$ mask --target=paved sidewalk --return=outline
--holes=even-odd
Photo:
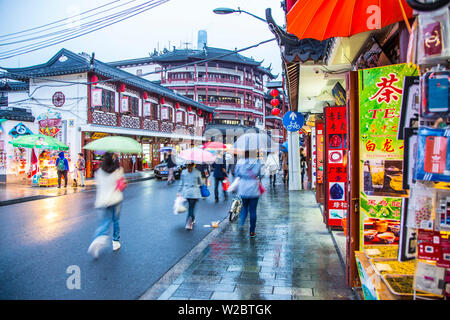
[[[67,188],[47,187],[32,186],[31,184],[0,184],[0,206],[2,206],[45,198],[59,196],[71,194],[79,192],[90,191],[95,189],[95,179],[85,179],[85,187],[77,187],[75,188],[71,186],[71,181],[69,181]],[[125,174],[126,178],[130,182],[135,182],[154,178],[154,171],[143,171],[141,172],[129,173]]]
[[[281,300],[308,300],[355,299],[352,290],[345,285],[344,268],[338,255],[332,236],[323,223],[321,212],[312,191],[289,191],[281,183],[274,188],[267,186],[267,192],[261,197],[258,205],[257,236],[253,240],[248,236],[248,217],[244,232],[238,229],[237,222],[229,223],[226,219],[221,223],[222,231],[218,231],[215,237],[209,239],[206,248],[187,266],[175,266],[173,270],[179,270],[177,275],[170,277],[164,277],[153,287],[164,287],[163,278],[166,278],[165,290],[150,290],[140,299],[155,299],[164,300],[183,299],[230,300],[260,300],[264,299]],[[153,291],[159,292],[157,296],[148,293]]]

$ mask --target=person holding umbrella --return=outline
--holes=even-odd
[[[191,162],[187,164],[187,170],[183,171],[180,177],[180,182],[178,190],[177,197],[181,196],[188,200],[188,208],[186,220],[186,224],[185,228],[188,230],[192,229],[195,222],[195,208],[196,204],[201,197],[200,187],[202,184],[202,179],[200,171],[194,168],[196,166]]]
[[[119,224],[121,204],[123,200],[124,176],[123,168],[117,166],[111,152],[106,152],[103,157],[103,161],[95,176],[96,182],[96,194],[95,207],[100,209],[99,225],[94,233],[94,239],[88,249],[88,251],[94,258],[98,258],[99,253],[103,248],[107,246],[108,240],[108,233],[111,222],[113,225],[113,234],[112,243],[114,251],[118,250],[121,246],[119,241],[120,237],[120,229]]]
[[[250,214],[250,237],[255,237],[256,235],[255,231],[257,216],[257,206],[259,198],[261,194],[260,186],[261,170],[262,167],[259,160],[250,158],[250,151],[246,150],[244,154],[244,159],[239,159],[236,165],[235,175],[240,178],[237,193],[242,199],[243,205],[242,210],[239,216],[239,227],[242,228],[249,212]]]
[[[176,166],[176,164],[173,158],[172,151],[173,150],[169,149],[166,161],[167,161],[168,173],[168,184],[174,183],[175,181],[174,173],[174,169]]]

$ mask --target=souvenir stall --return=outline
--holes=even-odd
[[[407,63],[377,68],[358,70],[359,90],[359,153],[360,161],[359,240],[360,248],[355,253],[356,263],[365,299],[430,299],[437,300],[448,299],[450,295],[450,151],[449,63],[450,55],[449,32],[449,7],[437,10],[419,13],[413,24],[409,40]]]
[[[70,148],[58,140],[52,137],[40,134],[29,134],[31,135],[22,136],[8,142],[15,147],[15,150],[28,149],[32,150],[31,168],[29,177],[33,179],[33,185],[49,187],[57,185],[56,159],[61,151],[66,151]],[[70,156],[68,152],[65,152],[65,156],[68,160],[70,165]],[[35,154],[35,150],[42,150],[37,158]]]

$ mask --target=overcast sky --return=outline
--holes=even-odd
[[[127,20],[72,40],[13,58],[0,60],[0,67],[24,67],[46,62],[50,58],[62,47],[78,53],[83,51],[89,53],[95,52],[95,57],[100,60],[106,62],[134,58],[145,57],[156,48],[163,49],[175,46],[185,48],[186,42],[190,42],[190,48],[197,48],[197,35],[199,30],[207,30],[208,46],[228,49],[243,48],[274,37],[265,23],[245,14],[216,15],[211,11],[215,8],[220,7],[240,8],[265,19],[265,8],[271,8],[274,19],[281,26],[285,24],[284,13],[278,0],[170,0],[159,6]],[[0,36],[39,26],[75,15],[113,1],[114,0],[0,0]],[[272,63],[272,73],[282,74],[280,51],[275,41],[240,53],[259,61],[264,60],[262,66],[267,67]],[[139,0],[127,7],[145,2]],[[121,0],[111,6],[129,1]],[[5,47],[0,46],[0,53],[4,51]]]

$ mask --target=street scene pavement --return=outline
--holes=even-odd
[[[98,260],[93,259],[87,251],[97,224],[97,213],[94,208],[95,192],[91,191],[72,194],[0,207],[0,231],[2,235],[2,244],[0,250],[0,299],[137,299],[171,267],[212,230],[204,226],[214,221],[221,220],[226,216],[229,203],[222,200],[216,204],[213,197],[200,201],[198,205],[198,215],[195,227],[192,231],[185,230],[185,214],[174,215],[172,207],[178,184],[167,185],[166,181],[151,180],[131,183],[124,192],[124,200],[120,220],[122,248],[114,253],[111,246],[102,253]],[[80,289],[68,289],[66,282],[74,267],[80,270]]]
[[[310,191],[288,191],[287,186],[280,183],[275,186],[269,186],[268,179],[264,179],[268,191],[259,199],[256,238],[248,238],[248,218],[244,229],[239,228],[237,222],[232,223],[211,242],[196,261],[172,283],[158,299],[183,300],[188,299],[203,300],[353,300],[358,298],[345,283],[344,267],[341,262],[333,242],[331,234],[323,224],[321,212],[315,200],[314,193]]]
[[[231,198],[214,203],[214,196],[199,201],[195,227],[190,232],[185,229],[185,214],[174,215],[172,207],[178,183],[167,185],[166,181],[151,180],[131,183],[125,191],[120,221],[122,248],[114,253],[111,247],[105,249],[96,261],[86,252],[97,224],[97,213],[93,206],[95,190],[21,203],[0,207],[0,231],[3,237],[0,253],[0,299],[209,299],[213,300],[282,299],[354,299],[352,291],[345,286],[344,270],[332,241],[331,235],[322,223],[322,216],[311,191],[289,192],[281,181],[275,186],[269,186],[268,179],[263,180],[268,190],[261,198],[258,206],[257,237],[252,239],[248,235],[248,220],[243,230],[227,220]],[[176,278],[155,294],[150,294],[152,287],[172,268],[214,230],[210,227],[211,221],[222,221],[219,234],[207,239],[206,247],[186,265],[182,265]],[[70,289],[67,283],[74,267],[80,270],[80,289]]]

